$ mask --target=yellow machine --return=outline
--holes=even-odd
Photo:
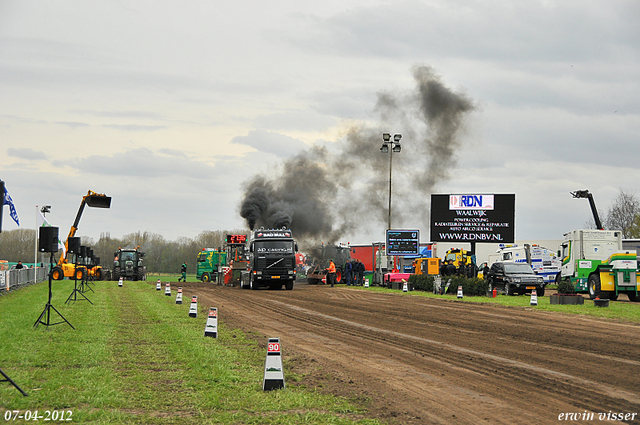
[[[438,275],[440,267],[440,258],[419,258],[414,261],[415,271],[415,275]]]
[[[83,197],[75,220],[71,228],[67,239],[65,242],[65,253],[60,259],[52,271],[52,279],[57,280],[61,280],[65,277],[75,278],[81,280],[87,271],[86,266],[75,267],[75,261],[70,262],[68,258],[68,238],[74,237],[78,227],[85,205],[90,207],[101,208],[110,208],[111,198],[103,194],[98,194],[89,190],[87,194]],[[91,275],[98,279],[102,277],[102,266],[93,266],[90,271]]]
[[[444,260],[445,265],[449,260],[453,260],[453,264],[459,269],[461,265],[465,266],[469,266],[473,263],[472,256],[471,252],[463,249],[451,249],[446,252]]]

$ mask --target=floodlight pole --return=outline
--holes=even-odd
[[[392,189],[392,165],[393,149],[389,149],[389,186],[388,197],[389,201],[388,206],[388,230],[391,230],[391,221]]]
[[[394,151],[399,153],[401,150],[401,146],[400,141],[403,135],[399,134],[395,134],[392,142],[390,133],[383,133],[383,143],[380,149],[383,153],[389,152],[389,192],[388,217],[388,230],[391,230],[391,216],[392,194],[392,159]]]

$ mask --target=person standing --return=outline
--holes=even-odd
[[[331,285],[331,287],[334,287],[335,277],[336,271],[336,267],[333,261],[329,259],[329,264],[327,278],[329,281]]]
[[[186,282],[187,263],[185,260],[181,267],[181,276],[178,280],[179,283],[181,281]]]
[[[449,260],[445,270],[446,275],[449,276],[453,276],[456,274],[457,270],[453,262],[453,260]]]
[[[21,261],[18,261],[17,266],[16,264],[15,269],[23,269],[24,267]]]
[[[365,268],[364,264],[359,260],[357,260],[357,285],[363,285],[363,281]]]
[[[345,265],[345,269],[346,283],[347,286],[351,286],[352,282],[352,263],[349,261],[347,261]]]

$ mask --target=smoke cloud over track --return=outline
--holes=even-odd
[[[239,211],[251,229],[262,226],[266,228],[290,228],[302,246],[310,246],[320,242],[335,243],[350,235],[374,231],[373,240],[383,240],[388,214],[389,155],[380,153],[383,132],[402,133],[402,151],[393,157],[392,224],[394,228],[407,228],[428,227],[430,195],[438,183],[448,178],[450,169],[455,166],[455,152],[460,151],[465,119],[475,108],[471,99],[446,87],[430,67],[423,66],[414,68],[416,91],[405,95],[379,93],[375,109],[377,125],[353,125],[332,150],[315,146],[285,161],[277,171],[267,175],[256,175],[245,183],[245,194]]]

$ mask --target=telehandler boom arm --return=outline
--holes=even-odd
[[[574,192],[570,192],[574,198],[588,198],[590,205],[594,217],[596,228],[603,231],[603,227],[599,217],[593,196],[588,190],[581,190]]]
[[[89,190],[87,194],[83,197],[73,225],[71,227],[68,237],[64,242],[65,248],[65,255],[60,257],[58,264],[59,266],[67,262],[68,248],[68,241],[70,237],[74,237],[78,228],[79,222],[84,210],[85,206],[100,208],[110,208],[111,197],[108,197],[104,194],[98,194],[90,190]]]

